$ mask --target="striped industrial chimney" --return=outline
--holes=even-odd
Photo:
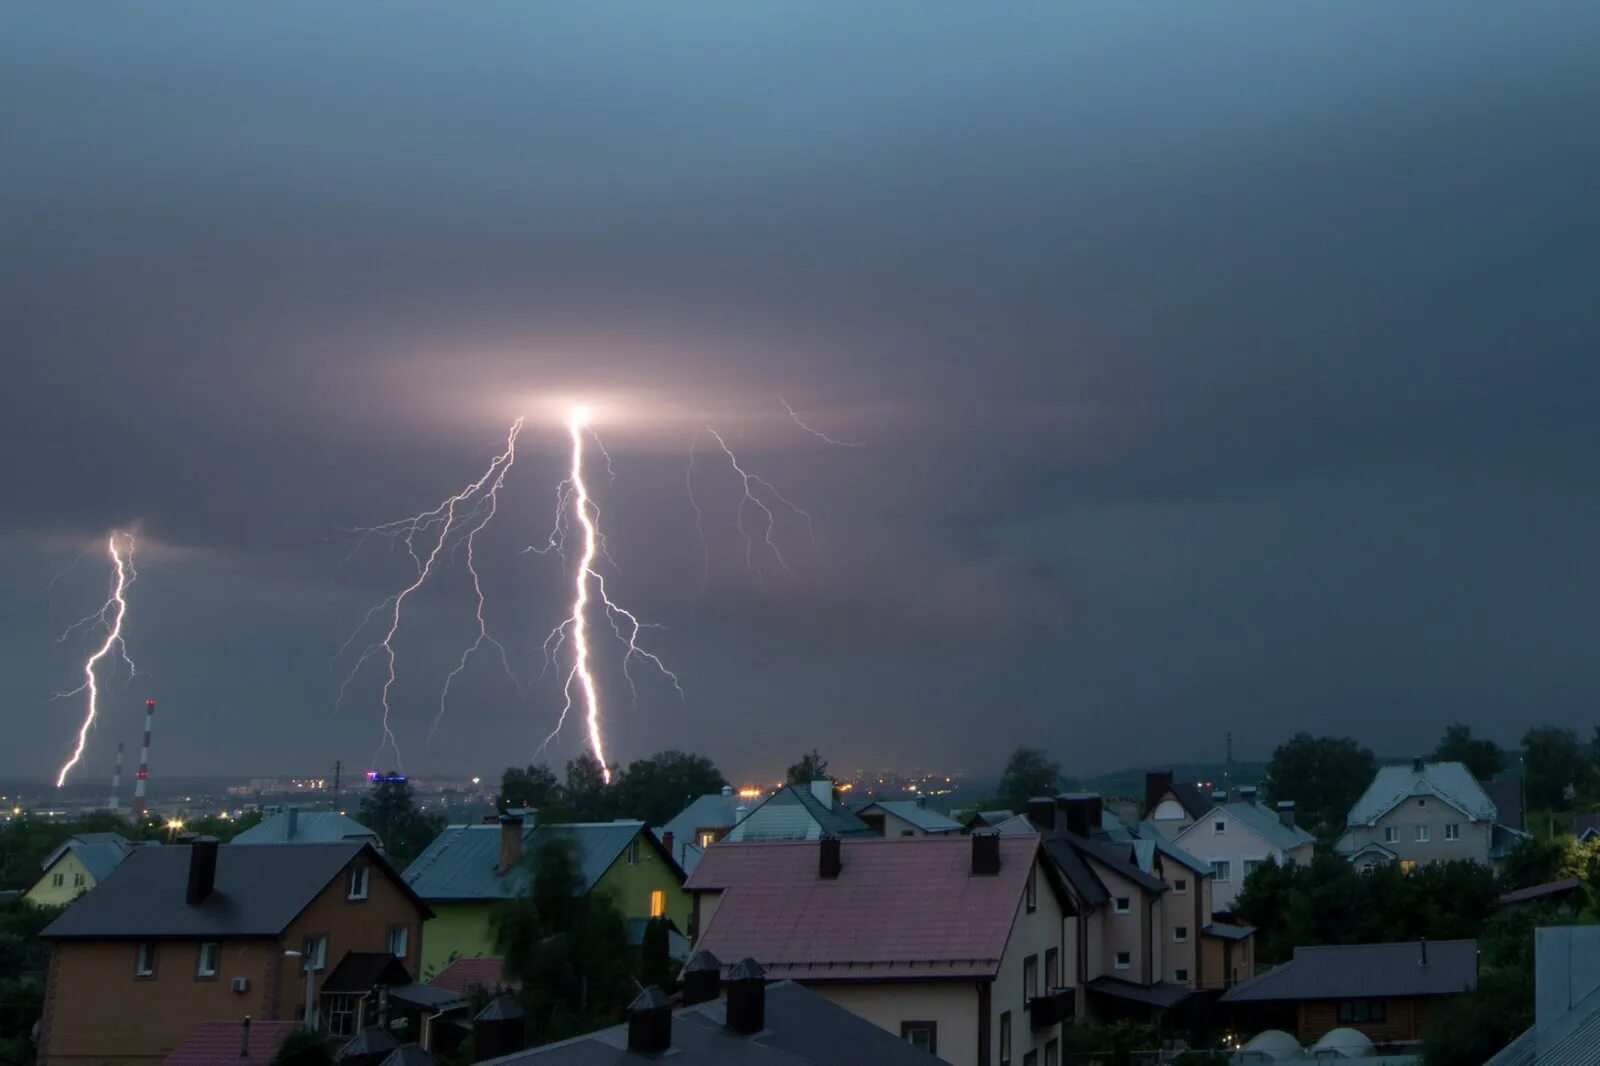
[[[156,704],[155,699],[146,699],[146,719],[139,765],[136,775],[135,791],[132,806],[132,816],[135,822],[143,820],[147,815],[146,794],[148,775],[149,754],[153,716]]]
[[[114,813],[119,807],[120,788],[124,761],[124,743],[119,742],[117,749],[114,771],[112,778],[108,809]]]

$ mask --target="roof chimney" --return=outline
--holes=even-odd
[[[998,833],[975,833],[971,834],[971,874],[975,876],[996,876],[1000,871],[1001,863],[999,843],[1000,838]]]
[[[730,785],[724,785],[721,789],[721,796],[732,796],[734,793],[734,788]]]
[[[289,807],[286,813],[287,820],[286,833],[286,840],[292,841],[296,835],[298,824],[298,807]]]
[[[500,833],[499,852],[495,873],[502,876],[515,868],[522,858],[523,831],[523,817],[519,814],[508,813],[499,818]]]
[[[683,972],[683,1004],[687,1006],[718,999],[721,991],[721,964],[714,954],[705,949],[695,953],[688,961]]]
[[[674,853],[674,834],[671,830],[663,832],[661,840],[663,849],[674,862],[680,861],[680,857]]]
[[[753,958],[747,957],[732,968],[728,976],[727,987],[726,1025],[735,1032],[747,1036],[758,1033],[765,1028],[764,1007],[765,972]]]
[[[1287,828],[1296,828],[1296,810],[1294,801],[1279,801],[1276,805],[1276,812],[1281,823]]]
[[[1035,797],[1028,801],[1026,811],[1027,818],[1037,829],[1048,832],[1055,827],[1055,820],[1056,800],[1046,797]]]
[[[1145,777],[1145,803],[1144,812],[1147,816],[1158,804],[1162,796],[1172,787],[1174,774],[1170,771],[1148,771]]]
[[[1238,792],[1240,799],[1248,803],[1255,803],[1258,791],[1256,786],[1240,786]]]
[[[819,875],[821,879],[836,880],[842,870],[841,842],[838,837],[829,835],[820,838],[820,851]]]
[[[1074,793],[1057,796],[1057,804],[1065,813],[1065,828],[1070,832],[1087,838],[1100,830],[1102,818],[1102,798],[1096,793]]]
[[[630,1053],[644,1055],[661,1055],[671,1047],[671,1010],[668,998],[659,987],[652,985],[643,989],[627,1007],[628,1049]]]
[[[1413,759],[1413,771],[1420,774],[1424,771],[1425,761],[1423,757],[1417,757]]]
[[[196,905],[205,901],[214,892],[219,841],[209,837],[196,837],[190,845],[189,867],[186,894],[186,904]]]
[[[831,809],[833,805],[833,782],[831,778],[825,777],[816,777],[810,783],[810,790],[812,795],[826,807]]]

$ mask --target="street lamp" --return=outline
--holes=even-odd
[[[304,1019],[306,1031],[315,1032],[317,1027],[315,1016],[313,955],[294,950],[285,950],[283,954],[287,957],[299,957],[305,959],[303,970],[305,977],[305,998]]]

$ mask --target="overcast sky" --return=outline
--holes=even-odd
[[[0,672],[8,691],[0,772],[54,774],[83,712],[83,699],[47,700],[78,681],[92,635],[57,636],[106,594],[106,531],[137,525],[141,546],[126,635],[144,678],[112,680],[79,779],[104,781],[118,740],[136,748],[145,696],[158,697],[156,773],[306,772],[367,765],[378,742],[381,663],[369,662],[334,708],[353,654],[335,655],[366,612],[413,577],[406,555],[340,532],[430,507],[480,474],[519,413],[528,419],[498,513],[477,547],[489,614],[523,692],[485,654],[469,663],[430,745],[441,682],[476,630],[461,554],[409,603],[399,634],[393,722],[407,770],[490,773],[530,757],[560,708],[560,667],[539,678],[541,639],[567,610],[567,564],[520,550],[546,538],[567,459],[561,404],[590,400],[614,467],[589,466],[611,551],[607,588],[659,629],[646,632],[685,692],[640,669],[635,705],[608,646],[600,660],[608,754],[624,763],[668,746],[706,752],[737,778],[773,774],[815,744],[840,767],[919,764],[990,773],[1015,744],[1043,746],[1074,773],[1219,757],[1230,729],[1241,757],[1263,757],[1293,729],[1354,734],[1386,756],[1422,751],[1455,718],[1506,743],[1545,720],[1590,731],[1597,705],[1600,244],[1600,8],[1585,4],[517,4],[10,5],[0,27],[0,335],[7,372],[0,394]],[[738,529],[739,481],[704,426],[815,521],[776,509],[786,574],[757,536],[752,573]],[[687,486],[690,446],[710,565],[704,568]],[[788,419],[780,395],[814,428],[863,447],[832,447]],[[545,756],[560,762],[582,749],[572,722]]]

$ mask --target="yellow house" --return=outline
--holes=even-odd
[[[111,873],[123,860],[134,845],[117,833],[102,832],[82,834],[69,838],[41,862],[42,874],[22,896],[28,902],[42,906],[59,906],[69,904]]]
[[[404,879],[435,913],[423,929],[420,980],[438,974],[453,958],[490,957],[499,955],[492,918],[499,904],[524,892],[532,875],[526,859],[551,838],[568,838],[575,846],[585,893],[605,893],[629,921],[631,934],[642,930],[642,918],[667,917],[681,933],[688,929],[690,898],[683,888],[684,874],[642,821],[534,825],[529,811],[509,814],[491,823],[448,826],[404,872]]]

